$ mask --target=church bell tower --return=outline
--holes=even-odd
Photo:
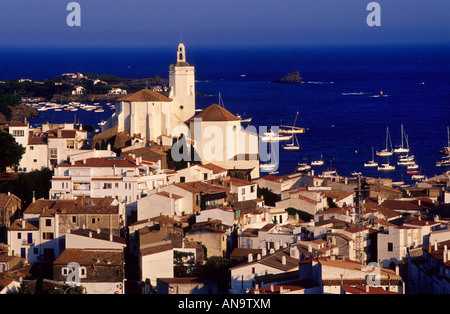
[[[183,123],[195,115],[195,68],[186,61],[186,52],[184,44],[180,43],[177,49],[177,54],[176,63],[170,65],[169,70],[169,84],[170,92],[169,97],[173,99],[172,106],[172,111]]]

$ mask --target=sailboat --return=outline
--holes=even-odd
[[[265,172],[269,172],[269,173],[273,172],[277,169],[278,165],[277,161],[276,160],[276,154],[273,155],[274,159],[274,162],[264,164],[260,164],[260,171]],[[272,155],[270,152],[270,161],[272,161]],[[270,148],[272,145],[271,143]]]
[[[322,158],[322,154],[320,160],[311,161],[311,166],[319,166],[324,164],[324,162]]]
[[[279,132],[281,134],[296,134],[305,133],[305,128],[297,127],[295,126],[296,122],[299,112],[297,112],[294,122],[295,123],[291,126],[286,126],[280,125]]]
[[[395,148],[394,151],[394,153],[406,153],[410,151],[408,141],[406,134],[404,133],[403,124],[401,126],[401,144],[400,146]],[[403,139],[405,136],[406,142],[406,147],[404,147],[404,143]]]
[[[265,132],[263,137],[262,135],[261,137],[261,141],[266,142],[273,142],[290,140],[292,137],[292,135],[289,135],[281,136],[271,130],[268,131],[270,132]]]
[[[292,143],[288,143],[284,145],[283,144],[283,149],[286,150],[299,150],[300,147],[296,135],[295,137],[295,133],[292,137]],[[294,138],[296,143],[295,145],[294,140]]]
[[[376,153],[379,156],[389,156],[393,155],[392,144],[390,139],[389,130],[387,126],[386,131],[386,148],[382,150],[381,151]],[[388,148],[388,143],[390,143],[390,151]]]
[[[447,127],[447,133],[448,141],[447,146],[444,146],[443,151],[442,149],[441,153],[446,155],[450,155],[450,134],[449,127]]]
[[[374,149],[372,146],[372,160],[368,161],[370,162],[364,163],[364,167],[378,167],[378,163],[374,161]]]
[[[389,162],[389,158],[387,162],[388,163],[381,164],[381,166],[378,166],[377,169],[379,171],[394,171],[395,169],[395,165],[391,165]]]

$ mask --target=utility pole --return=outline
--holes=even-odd
[[[356,222],[355,220],[357,231],[356,235],[355,248],[355,254],[356,258],[361,264],[361,266],[364,266],[364,244],[365,242],[363,228],[364,230],[363,220],[364,212],[362,192],[361,181],[361,176],[362,175],[358,174],[357,181],[357,187],[355,191],[356,193]]]

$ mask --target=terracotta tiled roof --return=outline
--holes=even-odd
[[[140,249],[140,254],[143,256],[154,254],[166,251],[171,250],[173,249],[173,245],[172,242],[167,242],[161,244],[149,246],[150,247],[145,247]]]
[[[201,121],[241,121],[239,120],[241,119],[234,115],[224,108],[223,107],[216,104],[214,104],[204,109],[199,113],[195,116],[190,119],[191,120],[197,119],[198,118],[203,120]]]
[[[146,102],[170,102],[173,100],[161,94],[148,89],[144,89],[142,90],[137,92],[126,96],[121,98],[116,101],[120,102],[124,101],[131,102],[141,102],[139,101]]]
[[[38,223],[39,222],[31,222],[24,220],[16,220],[11,224],[10,229],[12,231],[20,231],[27,230],[31,231],[35,230],[39,230]],[[22,225],[22,222],[24,222],[24,225]]]
[[[75,249],[69,248],[64,250],[60,256],[54,261],[54,265],[66,265],[72,262],[75,262],[83,266],[109,266],[113,265],[116,266],[120,266],[124,264],[123,250],[119,249]]]
[[[199,164],[198,166],[208,169],[213,171],[213,175],[214,174],[225,172],[227,171],[227,169],[216,165],[212,163],[210,163],[203,165]]]

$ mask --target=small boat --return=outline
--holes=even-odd
[[[357,171],[353,172],[352,171],[351,175],[356,176],[363,174],[360,172],[355,172]]]
[[[416,163],[412,163],[414,164],[407,165],[407,170],[409,170],[418,169],[419,167]]]
[[[398,160],[397,165],[401,165],[405,166],[414,165],[415,163],[415,161],[413,160],[408,160],[404,161],[399,161]]]
[[[420,174],[414,174],[416,175],[412,175],[411,178],[413,180],[421,180],[425,178],[425,176]]]
[[[321,159],[319,160],[311,161],[311,166],[319,166],[324,165],[324,162],[322,158],[322,154],[321,156]]]
[[[436,167],[450,166],[450,158],[446,159],[443,159],[439,161],[436,162]]]
[[[386,157],[384,156],[389,156],[393,155],[392,144],[390,139],[389,130],[387,126],[386,133],[386,148],[376,153],[379,156]],[[389,150],[388,143],[390,143],[390,148]]]
[[[311,166],[306,163],[298,163],[297,167],[296,171],[297,169],[297,172],[306,171],[312,168],[311,167]]]
[[[295,126],[296,122],[299,112],[297,112],[294,122],[295,123],[291,126],[286,126],[280,125],[279,133],[282,134],[298,134],[305,133],[305,128],[303,128]]]
[[[450,131],[448,126],[447,128],[447,135],[448,139],[447,146],[444,146],[443,150],[440,152],[445,155],[450,155]]]
[[[415,174],[419,174],[419,171],[417,170],[413,170],[405,172],[408,174],[412,174],[410,175]]]
[[[383,165],[377,167],[377,170],[380,171],[393,171],[395,170],[395,166],[394,165],[390,165],[389,162],[388,163],[382,164]]]
[[[286,150],[299,150],[300,147],[297,139],[295,135],[293,135],[292,139],[292,143],[288,143],[284,145],[283,144],[283,149]],[[294,143],[294,138],[295,140],[296,143]]]
[[[325,170],[327,171],[323,171],[319,176],[319,177],[328,178],[336,177],[337,175],[337,174],[336,170]]]
[[[401,145],[393,150],[394,153],[408,153],[410,149],[409,148],[408,140],[406,134],[404,133],[403,124],[401,126]],[[404,143],[403,139],[405,136],[406,142],[406,147],[404,147]]]
[[[410,161],[414,160],[414,155],[402,155],[404,156],[399,156],[398,159],[398,161]]]
[[[371,160],[366,163],[364,163],[364,167],[378,167],[378,163],[374,161],[374,149],[372,146],[372,160]]]
[[[291,140],[292,136],[293,135],[285,136],[280,136],[279,134],[272,132],[274,131],[269,130],[269,132],[265,132],[261,139],[264,142],[269,142],[284,141]]]
[[[98,113],[103,112],[104,112],[104,109],[100,108],[98,110],[97,108],[94,112]]]

